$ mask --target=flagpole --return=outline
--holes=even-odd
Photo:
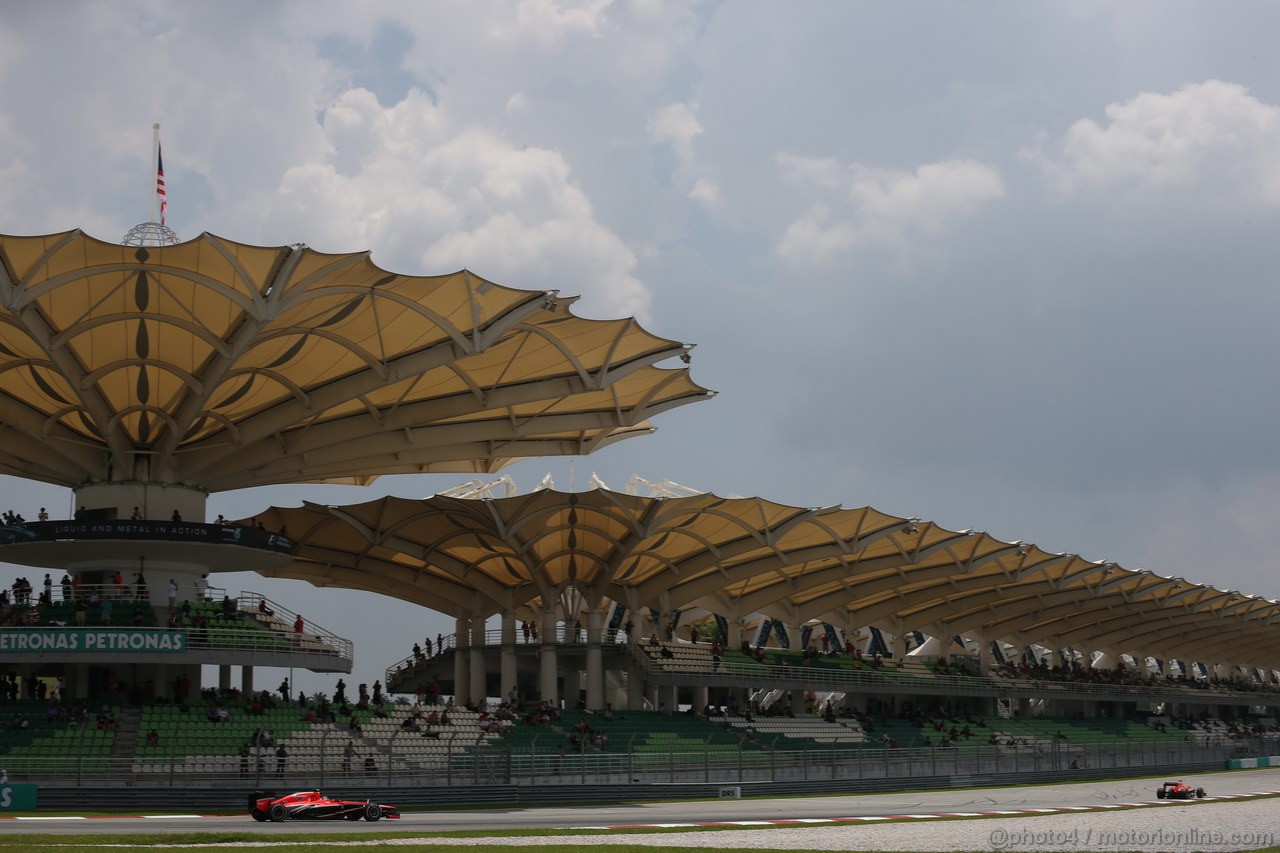
[[[160,215],[160,199],[155,184],[155,180],[159,170],[160,162],[160,125],[156,122],[153,126],[153,150],[151,176],[151,222],[161,223]]]

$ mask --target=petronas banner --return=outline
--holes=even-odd
[[[0,628],[0,653],[66,652],[111,653],[115,654],[135,652],[160,653],[168,652],[181,653],[188,649],[187,631],[155,628],[94,629],[88,628]]]
[[[0,786],[0,810],[34,810],[37,806],[37,785],[31,784],[6,784]]]

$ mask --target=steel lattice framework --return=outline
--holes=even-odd
[[[695,606],[735,619],[762,611],[795,626],[815,618],[840,626],[886,625],[897,635],[915,629],[943,639],[960,635],[1061,648],[1110,649],[1205,661],[1229,660],[1269,667],[1280,655],[1280,603],[1233,592],[994,538],[983,532],[949,530],[930,522],[886,514],[871,508],[796,508],[756,498],[724,498],[709,494],[672,498],[648,498],[598,489],[578,494],[545,490],[522,496],[480,500],[437,496],[422,500],[387,498],[340,508],[309,503],[300,508],[273,508],[258,518],[277,528],[285,525],[298,544],[295,563],[263,574],[383,593],[459,617],[484,616],[557,599],[568,588],[576,589],[590,608],[607,599],[662,612]]]
[[[406,276],[382,270],[364,253],[324,254],[303,246],[254,247],[207,233],[177,245],[129,246],[99,241],[77,230],[39,236],[0,236],[0,472],[66,486],[128,481],[179,484],[211,492],[288,482],[367,482],[382,474],[437,472],[491,473],[518,458],[585,453],[651,429],[648,417],[711,395],[692,381],[686,368],[657,366],[671,357],[688,357],[689,346],[646,333],[633,319],[594,321],[572,315],[569,300],[551,292],[513,290],[464,271],[438,276]]]

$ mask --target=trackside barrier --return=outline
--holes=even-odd
[[[1245,758],[1232,758],[1227,760],[1227,769],[1247,769],[1273,767],[1280,767],[1280,756],[1276,755]]]
[[[534,806],[556,804],[568,805],[624,802],[718,798],[723,788],[738,787],[742,797],[778,797],[798,794],[846,794],[1060,782],[1082,781],[1125,776],[1112,770],[1083,770],[969,775],[964,777],[924,776],[906,779],[876,779],[808,782],[800,785],[790,782],[764,782],[739,785],[705,784],[557,785],[492,785],[449,787],[346,785],[335,783],[325,788],[325,793],[350,798],[374,797],[407,810],[434,810],[470,805]],[[252,787],[187,788],[102,786],[81,788],[40,786],[40,807],[51,810],[138,809],[163,801],[168,808],[223,812],[243,812]],[[1222,769],[1221,761],[1186,764],[1141,767],[1142,779]]]

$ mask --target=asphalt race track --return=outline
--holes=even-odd
[[[918,816],[939,813],[988,813],[1019,810],[1095,809],[1123,804],[1156,803],[1155,789],[1166,776],[1131,780],[947,791],[684,802],[639,803],[601,806],[495,809],[408,813],[401,819],[376,822],[316,821],[257,823],[247,815],[161,815],[79,819],[71,817],[16,818],[0,821],[5,832],[69,835],[162,832],[167,834],[235,829],[270,836],[320,832],[378,834],[389,832],[435,833],[456,830],[560,829],[744,821],[794,821],[904,815]],[[1205,787],[1209,800],[1221,796],[1280,791],[1280,768],[1199,774],[1184,778],[1188,783]],[[340,797],[341,790],[325,791]]]

